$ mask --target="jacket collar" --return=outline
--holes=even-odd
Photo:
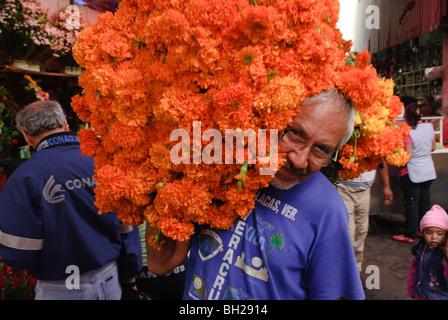
[[[75,133],[71,132],[59,132],[47,136],[42,139],[38,144],[36,147],[36,152],[38,152],[44,149],[48,149],[65,145],[79,145],[79,141],[78,137]]]

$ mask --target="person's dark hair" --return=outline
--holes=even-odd
[[[401,98],[400,99],[402,103],[403,103],[405,107],[411,104],[419,102],[417,101],[419,100],[411,96],[403,95],[399,97]]]
[[[421,118],[421,111],[419,105],[415,104],[411,104],[407,106],[405,112],[405,117],[406,123],[414,129]]]
[[[26,133],[33,137],[38,135],[58,128],[62,128],[66,119],[64,112],[60,104],[56,101],[38,101],[30,104],[16,114],[16,118],[15,118],[18,130]]]

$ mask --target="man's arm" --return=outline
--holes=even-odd
[[[404,150],[410,155],[412,155],[413,147],[412,141],[409,136],[409,141],[405,140],[404,146]]]
[[[140,236],[138,228],[127,225],[120,223],[119,228],[121,236],[122,246],[121,250],[120,255],[117,260],[119,271],[120,283],[124,286],[131,286],[135,285],[135,280],[138,274],[142,267],[142,253]]]
[[[8,180],[0,194],[0,255],[5,263],[12,267],[19,269],[30,269],[34,268],[38,265],[41,258],[44,241],[44,236],[43,219],[37,211],[30,192],[36,188],[30,179],[26,177],[19,176],[16,170],[16,175]]]
[[[384,205],[389,205],[392,203],[393,199],[393,193],[390,186],[390,181],[387,163],[383,160],[382,159],[382,164],[378,166],[378,170],[377,170],[380,181],[382,186],[383,196],[383,201]]]
[[[148,243],[148,239],[156,234],[159,231],[153,227],[147,222],[146,231],[147,264],[148,269],[153,273],[157,275],[165,275],[183,262],[187,255],[190,248],[190,240],[184,242],[176,241],[166,237],[163,240],[164,242],[160,250],[155,248],[150,244]]]

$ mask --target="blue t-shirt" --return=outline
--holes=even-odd
[[[196,233],[192,240],[184,299],[207,299],[216,300],[239,299],[281,300],[292,299],[337,299],[341,297],[356,299],[364,299],[364,294],[348,231],[348,214],[344,204],[336,190],[324,175],[318,172],[306,181],[288,190],[279,190],[271,186],[257,192],[255,209],[244,219],[236,220],[231,230],[219,230],[203,228]]]

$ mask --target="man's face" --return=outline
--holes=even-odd
[[[335,96],[323,103],[316,102],[305,106],[301,106],[300,111],[294,118],[292,124],[286,128],[299,136],[308,144],[324,151],[328,154],[333,154],[346,132],[347,128],[347,115],[345,111],[341,111],[339,106],[340,102],[339,97]],[[279,189],[286,190],[304,181],[317,171],[323,168],[309,159],[311,148],[309,146],[297,151],[286,145],[284,141],[279,138],[279,153],[286,153],[286,163],[277,172],[270,184]]]

